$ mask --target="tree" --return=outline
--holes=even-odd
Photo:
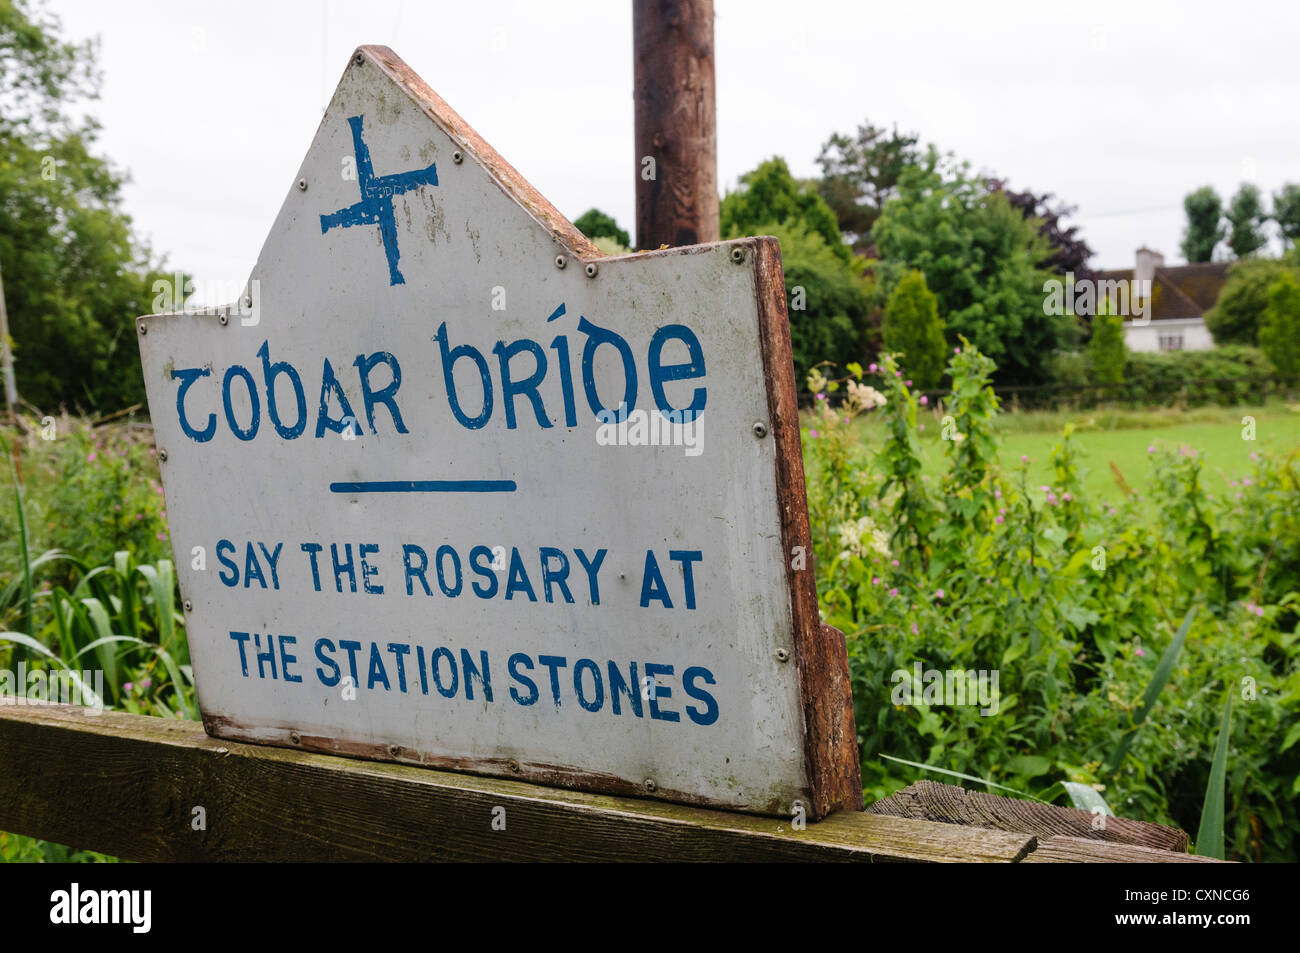
[[[630,236],[626,231],[620,228],[614,218],[593,207],[573,222],[574,226],[589,239],[594,241],[598,238],[608,238],[612,239],[624,248],[630,248]]]
[[[872,348],[870,318],[876,301],[874,281],[865,275],[866,260],[854,255],[843,242],[831,211],[817,194],[795,181],[783,160],[776,157],[741,178],[743,189],[725,196],[721,204],[721,232],[724,239],[756,234],[772,234],[781,244],[794,363],[800,380],[813,365],[829,359],[842,369],[849,361],[862,361]]]
[[[99,78],[94,66],[94,44],[69,44],[59,39],[60,22],[27,0],[0,3],[0,229],[0,256],[20,393],[32,404],[51,409],[62,403],[93,409],[116,408],[145,399],[134,332],[134,318],[152,311],[152,281],[163,276],[151,270],[148,249],[136,242],[121,206],[122,175],[93,150],[100,127],[67,107],[97,94]]]
[[[1273,363],[1280,375],[1292,379],[1300,378],[1300,281],[1292,271],[1284,271],[1276,277],[1268,291],[1268,302],[1260,325],[1259,336],[1260,347]]]
[[[908,269],[921,270],[944,318],[950,346],[962,334],[997,363],[999,383],[1037,383],[1047,379],[1050,356],[1069,332],[1073,316],[1051,314],[1043,301],[1043,284],[1052,275],[1043,265],[1052,252],[1033,221],[1026,219],[1001,192],[988,192],[983,179],[971,176],[968,164],[959,164],[930,147],[924,159],[901,175],[898,195],[887,203],[873,230],[880,257],[877,269],[882,285],[890,292]]]
[[[1211,261],[1215,247],[1226,236],[1226,230],[1221,221],[1223,213],[1221,199],[1211,186],[1205,186],[1188,194],[1184,200],[1184,207],[1187,218],[1187,224],[1181,246],[1182,253],[1189,263]]]
[[[912,270],[903,276],[888,299],[885,311],[883,328],[884,346],[888,352],[902,354],[901,366],[919,389],[928,390],[938,386],[943,372],[947,347],[936,298],[928,289],[925,277],[920,271]]]
[[[852,250],[844,242],[834,214],[817,192],[797,182],[792,175],[784,159],[775,156],[740,178],[740,189],[723,197],[720,207],[720,231],[723,236],[737,237],[762,233],[761,225],[800,225],[808,231],[819,235],[832,253],[848,264],[852,258]]]
[[[1205,313],[1204,320],[1217,345],[1233,344],[1258,345],[1260,322],[1268,302],[1269,291],[1275,280],[1283,273],[1294,269],[1285,262],[1273,259],[1253,258],[1234,263],[1229,267],[1226,281],[1213,307]]]
[[[1273,196],[1273,217],[1279,226],[1284,246],[1300,247],[1300,185],[1293,183],[1286,183]]]
[[[820,235],[797,223],[786,225],[772,223],[757,230],[775,237],[780,241],[787,296],[793,357],[797,380],[802,380],[813,366],[827,360],[842,369],[850,362],[861,362],[877,349],[872,339],[871,316],[875,307],[874,281],[865,274],[866,260],[856,256],[847,264],[828,247]]]
[[[1240,259],[1248,257],[1267,244],[1267,237],[1264,233],[1263,226],[1268,219],[1263,207],[1259,189],[1252,184],[1243,183],[1231,200],[1226,216],[1231,228],[1228,243],[1235,256]]]
[[[885,203],[895,194],[902,170],[918,160],[918,135],[900,134],[896,126],[890,133],[867,122],[859,126],[855,137],[834,133],[821,148],[818,160],[823,176],[818,185],[819,192],[834,213],[842,233],[856,245],[866,240]]]
[[[1092,320],[1092,337],[1087,345],[1094,383],[1105,385],[1117,385],[1123,383],[1127,354],[1123,329],[1123,317],[1111,311],[1108,302],[1103,300],[1098,306],[1097,311]]]
[[[1016,192],[1006,189],[1004,180],[988,179],[986,185],[991,192],[1002,192],[1009,203],[1027,219],[1036,221],[1039,233],[1051,248],[1051,254],[1044,264],[1058,275],[1072,274],[1076,280],[1094,280],[1097,274],[1087,265],[1094,253],[1085,241],[1078,237],[1079,226],[1063,227],[1061,220],[1075,213],[1077,207],[1050,203],[1054,196],[1050,193],[1036,195],[1031,191]]]

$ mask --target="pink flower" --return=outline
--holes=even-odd
[[[914,382],[910,379],[909,379],[905,381],[906,386],[911,387],[913,383]]]
[[[895,559],[891,561],[894,567],[898,567],[900,565],[899,560]]]
[[[825,392],[821,392],[816,395],[818,401],[822,401],[826,400],[826,396]]]
[[[844,423],[846,424],[850,424],[851,422],[851,418],[846,416],[845,418],[844,416]]]
[[[123,689],[128,692],[130,692],[133,690],[134,686],[132,682],[127,682],[123,684]]]
[[[1111,515],[1115,515],[1117,513],[1116,512],[1115,508],[1111,507],[1109,510],[1109,514]]]
[[[1000,489],[996,489],[994,495],[995,498],[1000,499],[1002,496],[1002,492]]]
[[[868,369],[870,373],[876,373],[877,369],[877,364],[874,363],[870,364]]]
[[[1135,651],[1135,654],[1139,657],[1144,657],[1145,654],[1142,648],[1138,647]]]
[[[1004,521],[1004,515],[997,515],[995,522],[998,524],[1002,524]]]
[[[1242,479],[1242,486],[1251,486],[1251,479],[1247,477]]]
[[[935,596],[939,599],[943,599],[945,595],[944,590],[941,588],[936,590]]]
[[[889,589],[888,594],[893,597],[898,595],[898,590],[895,586]]]
[[[1066,492],[1062,498],[1066,501],[1070,501],[1072,498],[1070,493]]]
[[[921,395],[919,399],[920,406],[928,406],[928,397],[925,395]]]
[[[810,430],[809,433],[810,438],[815,439],[819,438],[819,432],[816,430]]]
[[[911,628],[913,634],[918,634],[919,632],[916,622],[913,622]]]
[[[901,378],[901,371],[896,371],[895,374],[896,378]]]
[[[1256,453],[1255,452],[1251,452],[1249,456],[1249,458],[1253,461],[1257,460],[1258,458]]]
[[[151,686],[151,679],[147,678],[141,680],[140,685],[141,688],[147,688]]]
[[[879,585],[880,581],[878,577],[873,577],[872,580],[872,585]]]
[[[1264,614],[1264,609],[1261,607],[1256,607],[1256,615],[1262,617]]]
[[[156,449],[150,446],[149,450],[149,454],[152,455],[156,455]]]
[[[1253,612],[1255,609],[1255,605],[1253,601],[1246,603],[1246,608],[1248,612]]]
[[[1021,458],[1021,462],[1024,463],[1028,462],[1029,457],[1028,459],[1027,455],[1022,455]]]
[[[93,451],[87,456],[87,462],[90,463],[94,462],[97,458],[97,454]]]
[[[925,428],[925,424],[923,423],[921,424],[920,424],[918,429],[922,432]]]
[[[1155,448],[1154,445],[1149,445],[1147,449],[1147,453],[1151,454],[1155,452]]]

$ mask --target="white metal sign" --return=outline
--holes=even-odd
[[[348,67],[238,304],[214,314],[180,313],[140,318],[139,336],[202,713],[213,735],[778,814],[823,812],[853,803],[857,767],[837,764],[853,746],[842,642],[818,623],[808,564],[802,484],[792,489],[798,442],[784,315],[775,242],[755,239],[606,260],[386,48],[363,47]],[[785,342],[784,366],[763,341],[766,332]]]

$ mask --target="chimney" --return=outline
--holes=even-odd
[[[1149,282],[1153,280],[1155,270],[1164,266],[1164,256],[1158,252],[1149,249],[1144,246],[1137,249],[1134,273],[1134,279],[1139,282]],[[1139,287],[1149,287],[1140,284]]]

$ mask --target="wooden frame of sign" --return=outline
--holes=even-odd
[[[590,242],[388,48],[367,45],[356,50],[239,303],[262,297],[268,321],[239,307],[148,316],[137,321],[204,726],[215,737],[502,776],[558,786],[811,819],[863,806],[845,637],[821,622],[817,603],[783,273],[777,240],[761,237],[608,258]],[[699,336],[711,345],[707,416],[697,388],[690,407],[712,427],[710,467],[595,451],[578,425],[567,343],[557,384],[546,377],[542,347],[528,338],[488,348],[495,335],[569,332],[581,308],[616,331],[586,324],[581,381],[592,412],[622,382],[636,404],[632,346],[653,335],[645,358],[653,398],[667,419],[706,372]],[[512,537],[524,544],[577,539],[584,545],[704,540],[697,550],[672,550],[686,593],[675,608],[647,549],[638,606],[628,577],[641,567],[616,549],[569,590],[544,546],[540,551],[546,605],[538,600],[516,545],[509,567],[468,564],[497,595],[500,588],[487,569],[508,574],[502,600],[472,601],[454,544]],[[630,691],[620,717],[616,658],[675,676],[673,667],[644,660],[675,651],[682,661],[672,690],[647,675],[647,719]],[[361,690],[354,638],[366,631],[409,643],[373,642],[363,702],[337,700],[347,663]],[[457,394],[456,355],[472,353],[482,376],[482,414],[468,422]],[[509,273],[515,309],[500,319],[475,303],[493,274]],[[353,353],[365,412],[337,419],[349,406],[341,375]],[[345,591],[339,555],[344,539],[358,542],[361,568]],[[487,349],[499,356],[504,426],[494,418]],[[558,674],[563,646],[577,657],[563,713]],[[537,369],[526,382],[512,378],[511,353],[532,351]],[[190,564],[191,551],[216,545],[220,573]],[[687,349],[691,362],[663,365],[664,334]],[[624,358],[616,374],[600,359],[597,332]],[[534,704],[547,686],[532,658],[549,668],[555,710]],[[323,354],[314,440],[307,401]],[[284,381],[292,377],[301,413],[292,428]],[[566,429],[555,427],[555,388],[564,386]],[[443,578],[445,549],[455,561],[455,588]],[[368,377],[382,363],[392,375],[383,389]],[[466,481],[478,469],[517,479]],[[672,505],[697,490],[698,512]],[[609,705],[602,685],[601,657],[609,660]],[[449,489],[461,495],[412,497],[408,492]],[[429,534],[427,551],[409,541],[418,529]],[[679,322],[699,315],[700,336]],[[454,480],[409,479],[450,472]]]

